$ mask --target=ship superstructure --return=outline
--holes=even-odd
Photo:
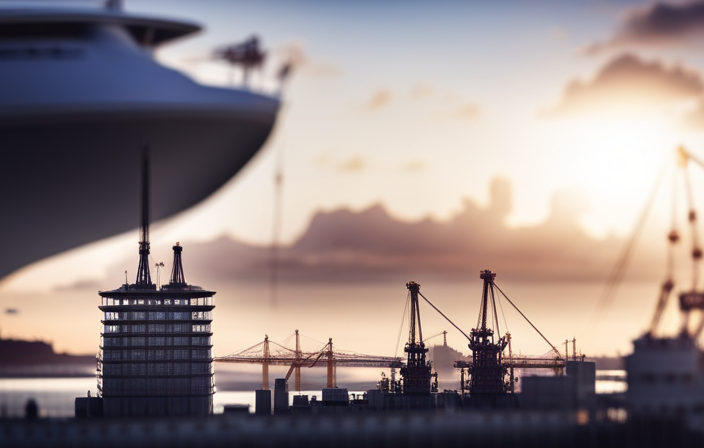
[[[161,47],[201,32],[201,25],[189,21],[130,13],[119,8],[80,7],[55,3],[30,5],[14,2],[0,7],[0,146],[3,162],[0,166],[0,189],[14,192],[0,197],[0,208],[13,211],[17,219],[4,220],[0,227],[0,244],[13,256],[0,258],[0,278],[32,262],[78,246],[129,231],[139,219],[131,200],[140,193],[132,168],[140,162],[138,148],[148,141],[152,147],[155,206],[152,211],[154,220],[164,219],[196,204],[230,180],[264,144],[274,125],[280,105],[279,95],[269,95],[245,86],[224,88],[200,85],[182,73],[161,65],[155,55]],[[24,243],[31,237],[36,244]]]

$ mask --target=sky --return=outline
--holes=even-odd
[[[498,175],[510,179],[516,190],[515,206],[509,221],[516,227],[545,221],[553,192],[567,189],[587,196],[591,208],[582,219],[585,229],[596,237],[628,233],[659,168],[680,142],[689,145],[695,153],[702,141],[701,132],[681,129],[681,109],[696,107],[702,88],[698,67],[704,67],[696,49],[638,43],[613,44],[635,6],[628,3],[587,1],[558,4],[551,2],[411,2],[245,2],[165,3],[144,1],[126,4],[135,11],[164,12],[202,22],[208,27],[200,36],[160,50],[156,58],[206,83],[227,84],[228,68],[218,63],[192,62],[220,43],[241,40],[256,32],[273,56],[263,75],[271,75],[284,55],[294,50],[305,57],[285,93],[285,106],[274,134],[258,158],[192,219],[184,219],[180,230],[201,238],[224,232],[251,242],[270,242],[273,205],[273,177],[277,162],[284,171],[284,241],[293,241],[305,228],[314,210],[344,207],[360,209],[380,201],[398,218],[413,220],[430,215],[445,220],[459,209],[464,196],[487,204],[489,182]],[[691,71],[691,86],[675,87],[679,70]],[[600,77],[609,67],[624,74],[614,81]],[[644,77],[643,85],[632,85],[631,79]]]
[[[380,203],[395,220],[416,221],[429,217],[445,222],[462,212],[465,199],[487,208],[493,179],[506,179],[512,186],[512,207],[505,220],[512,229],[537,226],[549,219],[554,196],[565,195],[580,205],[579,226],[595,240],[628,236],[662,167],[674,165],[674,149],[682,143],[695,154],[704,155],[704,32],[704,1],[655,3],[595,0],[560,2],[531,0],[491,2],[311,1],[126,0],[126,11],[187,19],[204,25],[201,33],[157,50],[155,59],[205,84],[225,86],[242,74],[208,58],[214,48],[258,34],[269,56],[263,71],[253,76],[252,88],[271,93],[277,68],[291,56],[298,62],[283,95],[284,104],[275,129],[266,145],[249,165],[218,192],[194,208],[154,226],[151,246],[168,248],[175,241],[209,242],[225,235],[250,244],[270,244],[274,211],[274,175],[278,165],[283,170],[282,241],[291,244],[304,233],[316,212],[347,208],[358,212]],[[105,278],[112,262],[133,252],[136,231],[35,263],[0,284],[0,298],[47,291],[81,281]],[[662,193],[652,214],[653,219],[668,222],[671,207]],[[695,190],[703,183],[700,168],[691,166]]]

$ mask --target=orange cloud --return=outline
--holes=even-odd
[[[365,107],[368,110],[378,110],[383,108],[387,106],[392,100],[393,96],[390,90],[385,89],[381,89],[374,93],[367,103]]]
[[[337,167],[338,171],[350,173],[355,172],[359,172],[363,170],[367,167],[367,163],[365,159],[360,156],[355,156],[341,163]]]
[[[446,119],[444,118],[455,119],[475,119],[481,117],[481,111],[479,107],[472,103],[464,103],[450,111],[446,112],[438,112],[434,114],[434,118]]]
[[[422,83],[414,86],[410,91],[410,97],[413,99],[423,99],[431,96],[436,93],[435,87],[429,84]]]
[[[297,72],[308,76],[325,77],[336,77],[341,75],[342,71],[336,66],[330,63],[317,61],[313,60],[307,53],[303,44],[299,42],[290,42],[279,47],[276,52],[282,60],[291,63]]]
[[[424,161],[418,160],[413,160],[406,163],[402,166],[402,170],[406,172],[416,172],[420,171],[424,169],[426,165]]]

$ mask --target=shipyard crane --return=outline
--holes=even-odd
[[[694,200],[688,168],[690,160],[703,167],[704,162],[688,151],[681,145],[677,150],[677,169],[683,179],[687,210],[687,219],[690,229],[692,243],[691,248],[692,278],[691,289],[679,293],[679,307],[682,314],[682,324],[680,330],[681,335],[697,339],[704,330],[704,314],[700,317],[700,321],[694,331],[690,331],[689,324],[691,312],[695,310],[704,311],[704,292],[697,291],[699,281],[700,261],[702,257],[702,250],[700,244],[697,223],[697,212],[694,205]],[[655,337],[665,309],[675,287],[674,276],[675,265],[674,247],[681,239],[677,226],[677,204],[676,195],[677,171],[673,175],[673,193],[671,230],[667,235],[668,242],[666,276],[665,280],[662,284],[655,308],[646,336]],[[650,208],[655,195],[651,195],[645,210]],[[646,220],[645,212],[640,221]],[[626,270],[624,265],[620,270]]]
[[[411,319],[415,314],[419,322],[419,313],[413,299],[422,298],[437,312],[469,341],[469,347],[473,353],[472,361],[455,361],[455,367],[461,369],[461,385],[463,394],[465,390],[474,395],[494,395],[514,392],[515,388],[514,369],[552,369],[556,372],[562,371],[566,360],[556,348],[494,282],[496,274],[488,270],[480,271],[480,277],[484,283],[479,315],[476,328],[472,329],[469,335],[458,326],[427,298],[420,291],[420,286],[413,282],[408,283],[407,287],[411,293]],[[498,313],[496,303],[499,294],[508,301],[511,305],[542,338],[549,346],[554,356],[524,357],[514,357],[510,347],[512,335],[507,331],[504,336],[500,336]],[[408,347],[414,335],[412,330],[414,324],[412,320]],[[508,346],[510,356],[505,360],[503,353]],[[488,327],[488,319],[491,319],[496,330]],[[409,354],[409,365],[412,360]],[[508,374],[510,379],[504,380]],[[464,378],[466,372],[469,378]]]
[[[698,310],[704,313],[704,292],[697,291],[698,285],[700,267],[699,264],[701,260],[703,252],[699,243],[699,238],[697,226],[697,213],[694,207],[694,202],[689,174],[687,169],[689,161],[692,161],[701,167],[704,167],[704,162],[681,146],[677,150],[679,165],[684,175],[685,185],[685,190],[688,208],[688,213],[687,217],[690,224],[692,243],[691,255],[692,261],[692,286],[690,291],[683,292],[679,296],[679,305],[680,309],[683,314],[683,321],[681,329],[681,334],[685,336],[691,336],[694,340],[698,339],[704,330],[704,314],[700,315],[700,320],[694,331],[689,331],[689,325],[690,315],[693,310]],[[670,235],[677,232],[673,227]],[[672,245],[674,242],[670,245],[670,252],[672,252]],[[669,255],[669,259],[672,260],[672,255]]]
[[[426,355],[428,351],[423,340],[420,312],[419,303],[420,284],[413,281],[406,283],[410,298],[409,333],[408,342],[405,344],[404,351],[407,355],[407,361],[405,366],[401,368],[400,372],[403,384],[402,388],[403,394],[416,395],[426,395],[437,391],[438,386],[437,379],[437,373],[432,373],[432,366],[430,362],[426,360]]]
[[[263,341],[227,356],[213,358],[216,363],[262,364],[262,390],[269,390],[269,366],[285,366],[290,368],[286,375],[287,380],[293,373],[297,391],[301,392],[301,368],[319,367],[323,365],[327,366],[327,387],[335,387],[335,375],[337,367],[354,367],[401,368],[404,364],[401,358],[361,354],[337,349],[333,350],[332,337],[321,349],[311,352],[302,351],[300,341],[300,333],[296,330],[296,349],[289,348],[270,340],[268,334]]]
[[[682,238],[677,228],[677,184],[679,179],[683,183],[687,208],[686,214],[691,238],[691,288],[679,294],[679,308],[682,315],[682,324],[680,328],[680,335],[686,337],[699,338],[704,330],[704,292],[698,291],[700,266],[703,253],[700,243],[698,229],[698,217],[688,168],[691,161],[704,168],[704,162],[681,145],[676,149],[677,166],[673,174],[672,225],[667,237],[668,243],[665,279],[660,288],[652,318],[645,336],[651,338],[656,337],[665,310],[676,285],[674,280],[675,264],[675,247]],[[653,204],[665,171],[664,169],[656,181],[633,231],[613,270],[603,294],[597,306],[595,316],[604,310],[612,298],[625,273],[636,243]],[[700,320],[694,330],[690,330],[690,319],[693,311],[700,311]]]

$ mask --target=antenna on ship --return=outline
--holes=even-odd
[[[151,286],[152,284],[149,268],[149,256],[150,252],[149,231],[149,173],[150,169],[149,162],[149,148],[146,144],[142,150],[142,181],[141,218],[139,250],[140,257],[135,285],[144,286]]]

